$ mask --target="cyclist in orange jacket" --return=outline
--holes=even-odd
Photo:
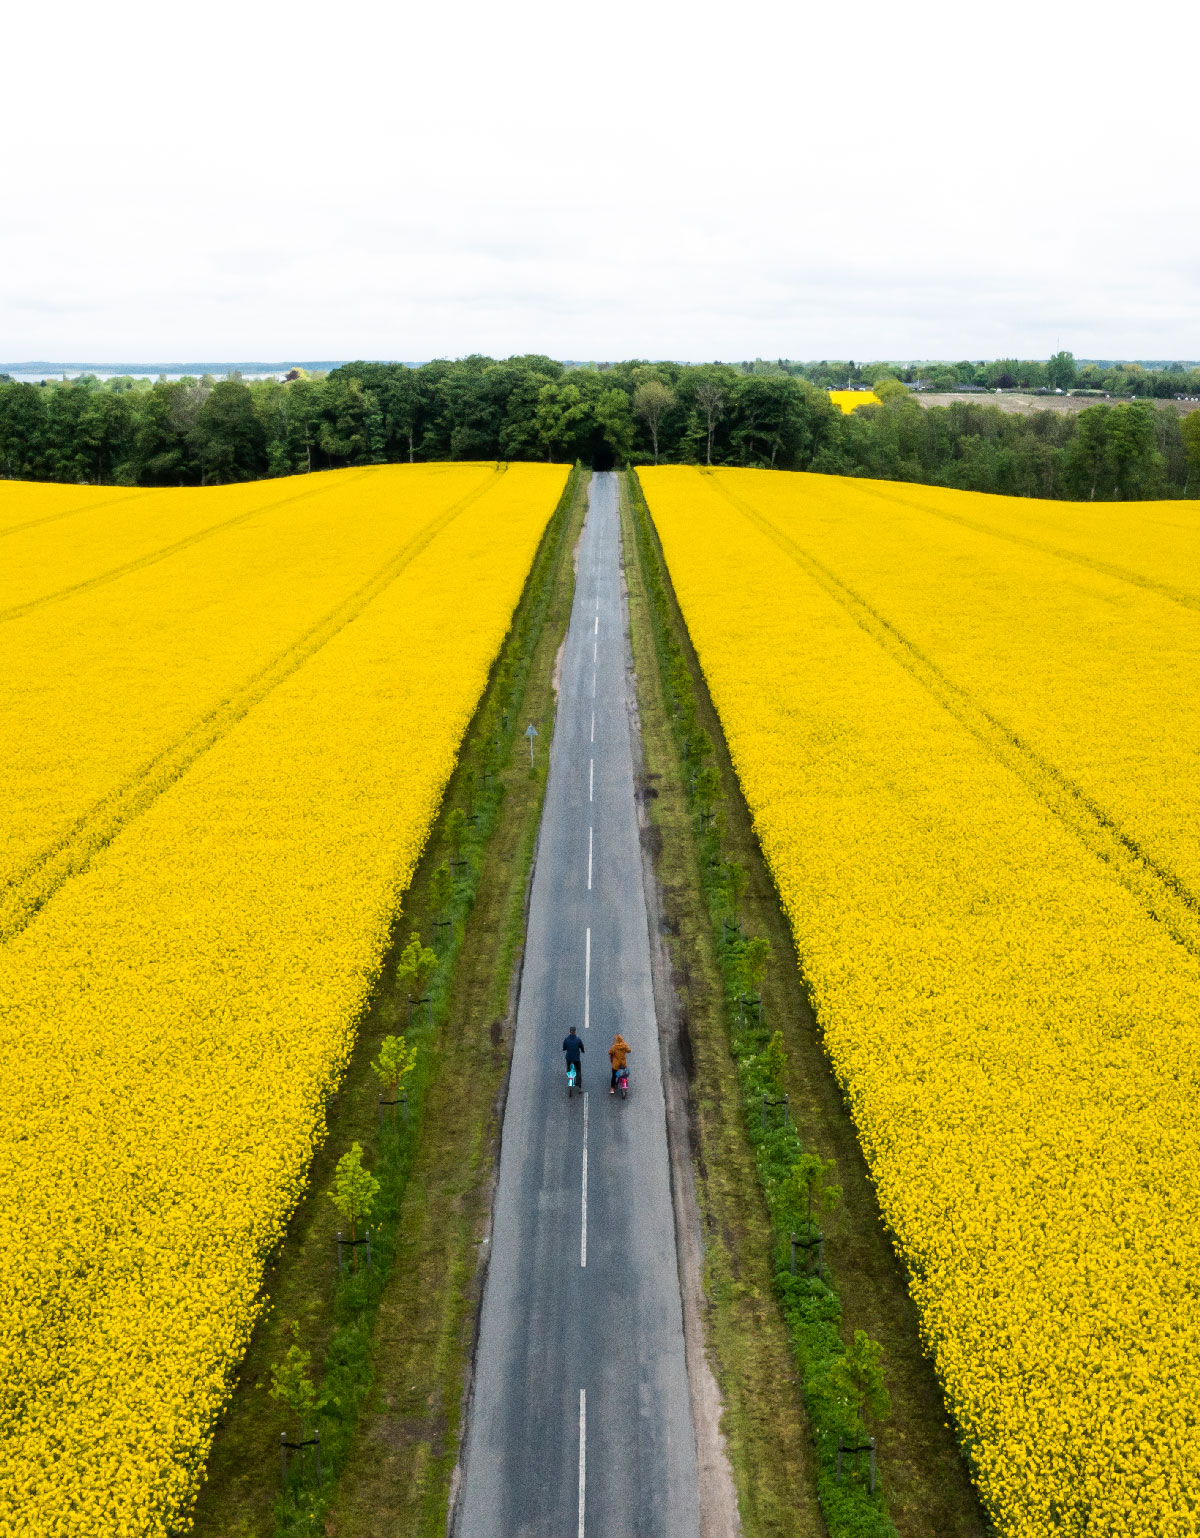
[[[628,1054],[633,1050],[618,1031],[609,1050],[609,1055],[611,1067],[610,1094],[615,1094],[618,1072],[626,1066]]]

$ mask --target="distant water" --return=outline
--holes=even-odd
[[[118,377],[154,380],[163,377],[171,381],[186,377],[200,378],[207,374],[219,379],[237,371],[246,380],[281,378],[291,369],[298,368],[310,373],[329,372],[349,360],[283,360],[272,363],[260,360],[232,361],[182,361],[166,364],[154,361],[136,364],[75,361],[25,360],[11,363],[0,362],[0,371],[21,382],[76,380],[81,374],[91,374],[102,380]]]
[[[69,382],[78,379],[84,372],[104,381],[114,377],[155,380],[162,378],[173,381],[186,377],[199,378],[208,373],[221,380],[231,370],[223,369],[219,371],[209,368],[204,370],[179,372],[139,372],[135,370],[71,370],[47,372],[37,372],[0,368],[0,374],[7,373],[11,379],[17,382],[41,383],[44,379],[60,383],[64,378]],[[281,379],[288,369],[263,373],[240,370],[244,380]]]
[[[207,374],[219,379],[235,371],[247,380],[282,378],[292,368],[301,368],[309,372],[326,372],[339,366],[344,359],[300,362],[286,361],[275,364],[224,362],[185,363],[170,365],[93,364],[72,362],[58,364],[47,362],[16,364],[0,364],[0,371],[21,382],[41,383],[44,379],[60,382],[64,379],[73,380],[86,373],[103,380],[118,377],[155,380],[162,376],[171,381],[186,377],[200,378]]]

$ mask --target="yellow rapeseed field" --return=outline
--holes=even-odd
[[[301,660],[348,605],[436,515],[496,478],[491,466],[417,466],[391,472],[415,495],[361,494],[368,485],[383,491],[378,472],[347,471],[218,489],[125,493],[135,501],[104,502],[108,492],[94,489],[90,508],[0,538],[4,562],[0,585],[0,626],[6,666],[0,670],[0,718],[5,721],[8,749],[0,763],[0,794],[22,811],[0,828],[0,935],[6,934],[63,870],[72,850],[87,852],[128,798],[156,794],[203,742]],[[5,487],[2,502],[36,506],[42,485]]]
[[[678,595],[796,937],[800,960],[982,1492],[1005,1538],[1169,1538],[1197,1532],[1200,1496],[1200,973],[1194,854],[1188,845],[1200,672],[1200,615],[1194,602],[1200,504],[1170,505],[1096,509],[1093,538],[1080,509],[778,472],[660,469],[640,472]],[[1162,550],[1172,542],[1189,556],[1176,567]]]
[[[36,519],[40,492],[56,517],[11,537],[42,540],[43,562],[27,561],[22,612],[0,620],[5,707],[21,727],[4,733],[0,785],[17,818],[4,851],[7,885],[0,975],[0,1535],[168,1534],[187,1512],[227,1386],[253,1321],[264,1254],[280,1235],[323,1130],[324,1091],[339,1078],[395,912],[566,473],[560,466],[383,467],[204,493],[131,493],[115,501],[43,487],[0,487],[0,529]]]
[[[1115,562],[1095,564],[1068,550],[1061,535],[1052,549],[1008,537],[1011,509],[1028,509],[1034,502],[824,476],[805,477],[802,500],[794,477],[722,471],[721,484],[753,506],[847,587],[866,612],[884,619],[914,659],[959,698],[954,702],[979,730],[996,729],[1016,746],[1011,758],[1042,780],[1054,777],[1073,817],[1112,829],[1135,848],[1175,893],[1176,917],[1200,948],[1200,778],[1196,770],[1200,727],[1200,524],[1189,504],[1163,503],[1124,509],[1130,546],[1138,538],[1143,553],[1128,552],[1142,569],[1121,574]],[[1176,559],[1172,590],[1150,583],[1156,555],[1153,528],[1166,525]],[[1071,517],[1071,504],[1047,504],[1063,524]],[[1115,518],[1108,504],[1106,544],[1113,551]],[[968,522],[946,515],[957,509]]]
[[[874,404],[881,404],[879,397],[872,391],[834,390],[828,392],[830,400],[840,409],[843,414],[849,414],[859,407]]]
[[[1109,573],[1189,602],[1200,605],[1200,548],[1189,506],[1178,501],[1148,502],[1062,502],[1045,499],[986,495],[965,496],[959,491],[922,485],[856,480],[852,483],[863,492],[873,491],[898,509],[905,506],[918,509],[930,520],[939,519],[991,533],[996,539],[1070,558],[1078,565]],[[839,484],[838,478],[829,478],[829,487]]]

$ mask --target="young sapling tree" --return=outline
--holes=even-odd
[[[347,1153],[343,1155],[336,1166],[334,1187],[327,1193],[337,1209],[349,1224],[351,1242],[357,1240],[357,1225],[371,1213],[375,1198],[380,1188],[379,1181],[362,1165],[363,1151],[361,1145],[356,1141]],[[358,1270],[357,1247],[354,1246],[354,1270]]]
[[[713,766],[709,765],[701,769],[696,777],[695,792],[700,809],[700,823],[702,831],[706,821],[712,819],[715,805],[721,798],[723,793],[720,774]]]
[[[741,902],[748,884],[748,872],[738,861],[728,861],[725,868],[725,882],[730,906],[736,919],[739,913]]]
[[[446,822],[446,837],[453,857],[456,861],[460,859],[467,825],[465,813],[459,808],[455,808],[448,816]]]
[[[434,870],[431,882],[431,899],[435,912],[440,915],[444,915],[453,897],[453,877],[448,865],[444,862]]]
[[[784,1076],[787,1064],[787,1055],[781,1031],[775,1030],[761,1056],[762,1066],[770,1084],[777,1093],[782,1092],[784,1085]]]
[[[890,1398],[884,1382],[882,1366],[882,1346],[869,1338],[865,1331],[855,1330],[853,1344],[835,1361],[831,1375],[837,1390],[866,1427],[868,1418],[874,1421],[886,1419],[891,1409]]]
[[[410,941],[401,953],[396,968],[397,983],[407,990],[410,1004],[419,1004],[426,994],[426,990],[439,965],[439,957],[434,949],[423,945],[419,933],[415,931],[410,934]]]
[[[739,964],[740,981],[745,993],[759,996],[771,955],[770,943],[763,937],[752,937],[746,941],[742,949]]]
[[[383,1038],[378,1056],[371,1066],[384,1089],[390,1091],[393,1127],[396,1125],[396,1106],[402,1086],[415,1067],[417,1056],[417,1047],[401,1036],[389,1035]]]
[[[492,772],[498,766],[500,744],[497,713],[494,703],[488,703],[481,721],[482,759],[485,771]]]
[[[311,1353],[302,1349],[299,1343],[299,1321],[293,1320],[289,1327],[292,1343],[283,1362],[270,1366],[271,1386],[268,1396],[282,1403],[292,1414],[299,1425],[299,1439],[303,1440],[309,1434],[315,1417],[328,1402],[324,1397],[319,1397],[309,1374]]]
[[[721,778],[717,769],[710,765],[703,768],[696,777],[696,794],[705,810],[710,810],[715,802],[723,795]]]
[[[815,1154],[805,1151],[791,1166],[778,1188],[778,1201],[790,1226],[794,1229],[804,1223],[811,1238],[814,1230],[814,1213],[829,1213],[835,1209],[842,1197],[842,1188],[829,1180],[836,1168],[835,1160],[824,1161]]]
[[[706,732],[697,730],[688,734],[684,746],[684,756],[689,765],[693,765],[698,772],[705,759],[713,755],[714,749],[712,741]]]

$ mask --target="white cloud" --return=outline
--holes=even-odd
[[[1193,0],[1172,0],[1115,24],[1083,0],[1015,0],[1003,7],[883,3],[612,4],[600,11],[533,0],[436,8],[347,0],[340,6],[218,1],[187,10],[121,0],[104,9],[65,0],[57,8],[23,7],[7,37],[0,229],[0,357],[163,359],[434,355],[537,350],[568,357],[923,356],[1043,355],[1060,343],[1081,355],[1200,356],[1200,180],[1194,173],[1191,64],[1200,32]]]

